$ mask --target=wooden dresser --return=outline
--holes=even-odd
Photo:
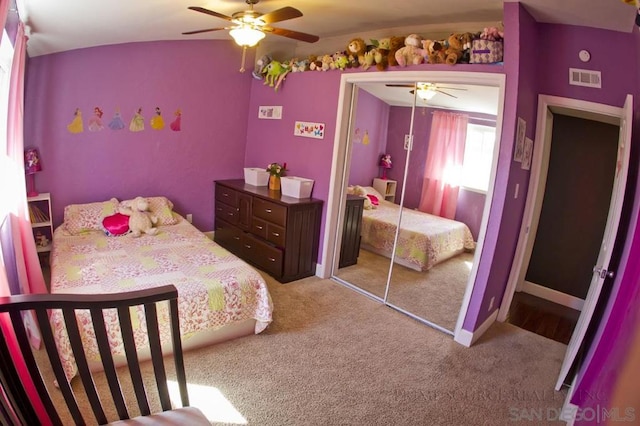
[[[299,199],[284,196],[278,191],[269,191],[267,187],[257,187],[247,184],[241,179],[236,180],[215,181],[215,241],[239,257],[271,275],[280,282],[284,283],[314,275],[317,262],[322,205],[322,200],[309,198]]]

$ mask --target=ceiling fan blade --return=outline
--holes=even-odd
[[[266,32],[272,33],[276,35],[282,36],[297,40],[306,42],[311,43],[317,42],[320,38],[318,36],[290,30],[280,28],[270,27],[262,27],[262,30]]]
[[[232,18],[223,14],[218,13],[204,8],[191,6],[187,8],[191,10],[192,10],[206,14],[223,19],[230,21],[232,21]]]
[[[291,19],[303,16],[302,12],[292,7],[283,7],[285,8],[278,9],[263,15],[258,18],[266,23],[264,24],[269,24],[282,21]]]
[[[469,89],[463,88],[453,87],[441,86],[437,85],[438,90],[439,89],[456,90],[466,91]]]
[[[453,95],[438,89],[435,89],[435,91],[457,99],[457,98],[458,97]]]
[[[192,31],[184,32],[181,34],[185,35],[189,35],[207,32],[211,32],[221,30],[227,29],[225,28],[211,28],[209,29],[196,30]]]

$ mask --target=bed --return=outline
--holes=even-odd
[[[475,243],[467,224],[403,207],[401,224],[395,256],[395,262],[417,271],[427,271],[437,264],[466,251],[474,251]],[[367,193],[377,198],[378,205],[372,209],[364,209],[363,214],[361,236],[361,248],[391,258],[401,206],[385,200],[373,187],[364,187]]]
[[[101,294],[143,289],[168,284],[176,285],[179,293],[180,326],[184,348],[189,349],[249,334],[262,332],[272,320],[272,301],[265,281],[256,270],[208,238],[182,217],[173,211],[171,202],[164,197],[152,197],[152,212],[159,218],[157,235],[143,235],[137,238],[129,234],[117,236],[106,233],[102,223],[104,218],[116,214],[120,203],[114,199],[100,203],[66,206],[64,223],[54,231],[51,259],[51,293],[78,293]],[[61,311],[52,311],[51,316],[52,327],[65,372],[69,380],[77,374],[77,368],[69,342]],[[76,314],[87,357],[98,362],[98,348],[92,338],[93,330],[89,311]],[[117,324],[117,310],[104,318],[110,330],[110,345],[116,361],[123,352],[123,342]],[[132,313],[136,346],[141,348],[147,346],[143,307]],[[163,320],[161,329],[162,341],[169,341],[168,314],[166,310],[158,314]],[[144,348],[140,357],[146,358]]]

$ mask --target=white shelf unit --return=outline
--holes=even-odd
[[[37,250],[40,253],[50,252],[52,248],[53,228],[52,219],[51,200],[50,193],[41,193],[39,195],[27,198],[32,228]],[[46,240],[46,244],[43,243],[41,239],[41,234]]]
[[[374,178],[373,181],[373,188],[377,190],[381,194],[384,196],[386,201],[395,202],[395,197],[397,186],[397,181],[388,179]]]

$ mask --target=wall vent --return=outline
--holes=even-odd
[[[601,72],[599,71],[587,70],[571,68],[569,70],[569,81],[570,85],[584,86],[588,87],[597,88],[601,88]]]

